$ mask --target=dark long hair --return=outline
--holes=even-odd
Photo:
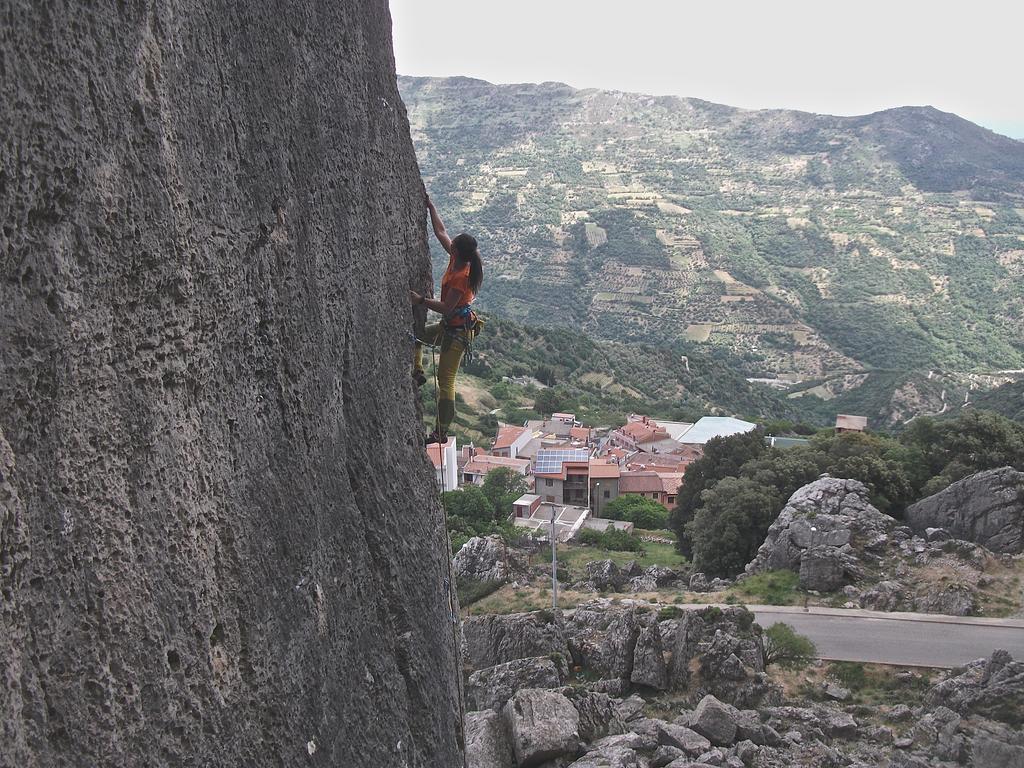
[[[469,263],[470,267],[469,284],[472,291],[476,295],[483,280],[483,269],[476,239],[467,233],[461,233],[451,240],[460,261]]]

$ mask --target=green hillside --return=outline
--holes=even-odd
[[[843,397],[870,382],[858,399],[876,409],[878,422],[942,410],[941,387],[931,387],[930,370],[991,373],[1024,367],[1024,145],[932,108],[905,108],[852,119],[781,111],[744,111],[700,101],[571,88],[558,84],[498,86],[470,79],[400,78],[425,181],[451,229],[477,233],[488,271],[480,303],[491,315],[547,330],[571,328],[602,340],[701,350],[711,359],[741,363],[743,376],[783,377],[808,383],[840,382]],[[814,394],[799,399],[804,410],[838,408]]]

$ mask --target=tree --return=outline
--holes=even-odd
[[[764,634],[764,663],[765,667],[775,664],[787,669],[801,669],[806,667],[816,658],[817,652],[815,644],[808,638],[797,633],[792,626],[784,623],[776,623],[768,628]]]
[[[711,489],[704,492],[696,517],[687,526],[687,534],[693,542],[693,569],[714,576],[732,576],[742,571],[765,538],[768,528],[778,514],[781,504],[778,492],[769,486],[762,486],[747,478],[728,477],[721,480]]]
[[[678,492],[676,505],[671,514],[670,523],[677,536],[677,547],[682,555],[692,557],[692,543],[687,532],[688,524],[693,521],[700,506],[702,494],[723,478],[738,475],[741,467],[748,461],[761,455],[767,450],[764,440],[764,432],[759,428],[750,432],[711,440],[706,444],[703,456],[688,467],[683,483]]]
[[[668,523],[668,511],[662,504],[637,494],[623,494],[602,507],[601,516],[610,519],[632,522],[637,527],[643,529],[658,529],[665,528]]]
[[[529,490],[525,478],[517,472],[507,467],[499,467],[489,471],[486,476],[480,489],[492,506],[494,516],[498,519],[506,519],[512,512],[512,507],[514,502]]]
[[[485,494],[475,486],[468,486],[460,490],[444,492],[442,496],[442,500],[448,516],[453,516],[472,522],[493,522],[495,517],[493,506]]]

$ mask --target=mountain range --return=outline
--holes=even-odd
[[[487,281],[480,303],[485,310],[530,325],[576,328],[601,341],[642,341],[675,349],[699,345],[730,356],[749,378],[773,379],[791,397],[835,399],[882,381],[894,397],[908,382],[949,381],[914,406],[872,416],[894,420],[945,407],[946,398],[1010,381],[1024,361],[1024,144],[930,107],[904,107],[859,117],[837,117],[782,110],[743,110],[699,100],[572,88],[559,83],[496,85],[469,78],[399,78],[425,182],[451,228],[476,233],[487,265]]]

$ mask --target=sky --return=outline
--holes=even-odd
[[[784,108],[839,115],[864,114],[896,106],[929,104],[1015,138],[1024,139],[1024,59],[1020,37],[1024,26],[1024,3],[1019,0],[884,0],[618,0],[391,0],[396,63],[399,74],[426,76],[470,76],[498,83],[559,81],[574,86],[700,98],[741,108]]]

